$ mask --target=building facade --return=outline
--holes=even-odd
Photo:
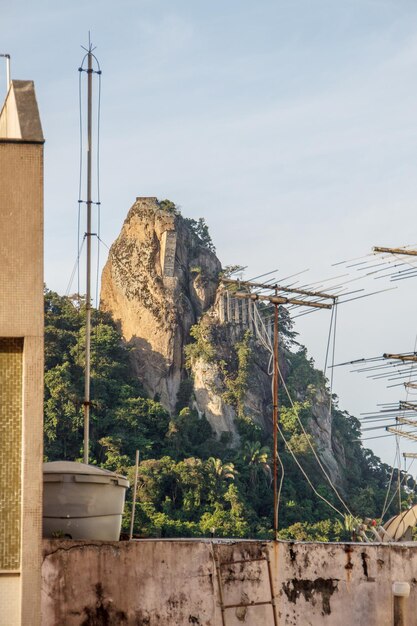
[[[0,400],[0,626],[40,626],[40,581],[42,514],[43,348],[43,138],[33,81],[12,81],[0,115]]]

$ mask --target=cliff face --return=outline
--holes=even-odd
[[[238,441],[236,418],[241,414],[247,415],[266,432],[271,431],[271,378],[268,372],[269,355],[257,342],[253,337],[246,339],[250,358],[245,371],[245,366],[240,363],[237,354],[239,347],[245,345],[245,333],[253,329],[250,320],[238,319],[238,311],[234,311],[230,321],[225,304],[226,294],[219,288],[215,304],[210,311],[206,313],[200,321],[206,329],[213,354],[212,358],[198,355],[191,359],[190,367],[193,383],[194,406],[201,415],[205,415],[214,431],[219,437],[224,432],[231,434],[234,441]],[[243,389],[239,388],[239,374],[242,379]],[[231,300],[237,306],[239,302]]]
[[[239,439],[236,422],[240,413],[248,416],[265,431],[272,431],[271,377],[268,371],[270,355],[264,347],[272,338],[253,302],[234,298],[219,286],[220,263],[215,254],[205,246],[188,222],[168,203],[159,203],[156,198],[137,198],[129,212],[119,236],[112,246],[102,276],[101,305],[120,326],[124,339],[131,348],[133,369],[151,398],[157,397],[171,414],[175,412],[181,383],[191,372],[193,391],[187,402],[209,421],[212,428],[219,437],[225,432],[236,444]],[[342,481],[339,464],[344,462],[344,452],[333,432],[327,391],[318,389],[312,408],[312,416],[307,427],[312,434],[318,451],[334,480],[341,485]],[[190,327],[200,321],[208,334],[212,355],[202,354],[195,349],[186,372],[184,347],[190,342]],[[243,390],[239,388],[238,346],[242,344],[246,331],[250,331],[250,347],[251,357]],[[280,367],[285,377],[288,364],[284,352],[280,353]]]
[[[135,372],[152,398],[158,396],[165,407],[170,411],[174,411],[184,363],[183,348],[191,326],[214,303],[221,264],[215,254],[202,245],[199,239],[186,224],[184,219],[159,203],[156,198],[138,198],[129,211],[119,236],[112,246],[102,275],[101,308],[109,312],[120,325],[124,339],[132,348],[132,360]]]

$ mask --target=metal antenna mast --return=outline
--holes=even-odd
[[[86,243],[86,299],[85,352],[84,400],[83,402],[84,410],[84,441],[83,460],[86,465],[89,461],[89,429],[91,400],[90,393],[91,359],[91,240],[93,235],[92,230],[92,151],[92,95],[93,59],[95,59],[89,33],[89,42],[88,49],[84,48],[87,53],[83,61],[87,58],[87,70],[83,69],[83,65],[79,68],[79,72],[86,71],[87,75],[87,193],[86,204],[87,208]],[[101,73],[100,68],[97,73]]]
[[[374,246],[372,250],[375,253],[382,253],[395,256],[417,256],[417,250],[410,248],[392,248],[388,247]],[[417,352],[410,353],[383,353],[383,359],[398,361],[404,364],[413,363],[417,362]],[[417,436],[409,431],[404,431],[398,427],[388,426],[384,429],[389,432],[413,441],[417,441]],[[406,401],[400,401],[398,410],[413,411],[417,411],[417,404]],[[416,420],[405,417],[397,416],[395,419],[397,424],[412,426],[417,426]],[[407,372],[409,381],[404,383],[404,388],[416,388],[415,384],[411,381],[412,366]]]
[[[221,282],[226,286],[231,286],[238,290],[233,292],[234,298],[246,299],[254,302],[259,300],[268,302],[274,306],[273,347],[272,351],[273,357],[273,387],[272,392],[273,398],[273,484],[274,508],[273,521],[274,539],[278,540],[278,463],[279,459],[278,450],[278,432],[279,406],[278,402],[279,380],[279,354],[278,350],[279,336],[279,305],[283,304],[320,309],[330,309],[336,304],[337,296],[316,291],[309,291],[304,289],[292,288],[288,286],[266,284],[255,282],[222,278]],[[300,296],[314,297],[323,300],[330,300],[331,303],[322,301],[301,299],[292,297],[294,293]],[[251,287],[272,292],[266,295],[251,292]],[[288,297],[279,294],[283,292],[288,293]]]
[[[86,238],[87,250],[86,273],[86,327],[85,350],[85,373],[84,396],[84,463],[88,464],[89,460],[89,429],[90,407],[90,383],[91,361],[91,235],[91,209],[92,199],[91,195],[92,151],[92,59],[92,45],[89,42],[87,80],[88,78],[88,98],[87,107],[88,111],[87,132],[87,222]]]

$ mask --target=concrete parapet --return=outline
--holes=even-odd
[[[202,626],[216,626],[222,624],[216,569],[214,563],[214,549],[223,561],[241,561],[223,568],[222,581],[225,604],[261,602],[270,598],[266,561],[250,561],[268,549],[271,561],[279,626],[337,626],[344,625],[391,626],[393,617],[392,583],[398,579],[410,584],[409,606],[415,606],[417,599],[417,546],[411,544],[303,543],[219,540],[155,540],[124,542],[79,542],[56,540],[43,541],[43,575],[42,626],[74,626],[82,624],[106,624],[110,626],[188,626],[193,623]],[[272,606],[266,605],[227,609],[226,626],[273,625]],[[410,611],[406,626],[414,624],[414,612]]]

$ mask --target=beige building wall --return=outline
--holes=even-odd
[[[29,81],[12,81],[5,104],[0,115],[0,404],[0,626],[40,626],[40,563],[42,504],[43,345],[43,139],[33,83]]]

